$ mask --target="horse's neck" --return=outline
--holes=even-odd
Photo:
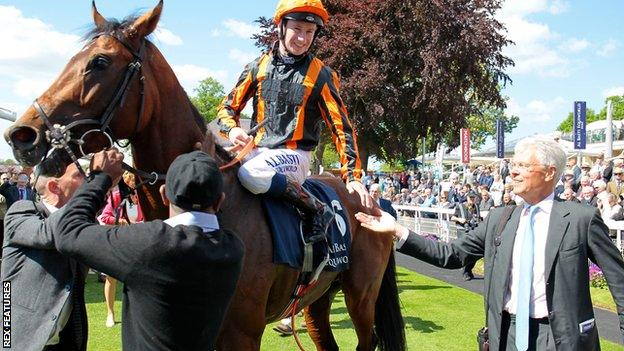
[[[172,70],[158,51],[152,46],[153,50],[150,65],[151,75],[146,75],[145,89],[146,99],[149,103],[144,110],[150,115],[144,117],[148,121],[141,131],[131,139],[134,164],[136,168],[144,171],[165,174],[169,166],[178,155],[192,151],[195,143],[203,140],[205,131],[197,121],[201,118],[177,80]],[[144,215],[148,220],[158,218],[165,219],[168,215],[167,208],[161,202],[157,184],[156,186],[147,185],[139,197]]]
[[[158,51],[154,48],[154,62],[150,68],[153,73],[150,78],[154,81],[150,84],[151,90],[146,89],[146,94],[151,95],[152,101],[147,124],[132,141],[134,159],[136,167],[149,172],[153,171],[164,174],[172,161],[180,154],[192,151],[194,143],[203,140],[205,131],[198,123],[197,119],[201,118],[175,76],[172,70]]]

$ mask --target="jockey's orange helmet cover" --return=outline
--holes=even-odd
[[[274,22],[277,26],[286,15],[296,13],[306,13],[316,15],[321,19],[323,23],[318,25],[323,26],[329,21],[329,14],[320,0],[279,0],[274,17]]]

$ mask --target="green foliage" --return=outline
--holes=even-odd
[[[505,132],[510,134],[517,125],[519,121],[519,116],[507,116],[503,109],[495,107],[488,107],[479,113],[473,114],[468,117],[468,128],[470,128],[471,134],[471,147],[478,150],[485,142],[488,137],[495,137],[496,133],[496,119],[502,119],[505,123]],[[459,139],[458,132],[453,130],[453,140]],[[450,141],[446,144],[453,145]]]
[[[209,122],[215,119],[217,114],[217,109],[225,95],[223,86],[218,81],[211,77],[208,77],[200,82],[199,86],[193,90],[196,94],[196,96],[190,98],[192,102],[206,121]]]
[[[606,105],[608,100],[612,101],[612,106],[613,110],[612,116],[613,120],[620,120],[624,119],[624,96],[612,96],[605,99],[605,104],[601,110],[597,114],[592,108],[587,108],[586,113],[586,123],[588,124],[595,121],[602,120],[606,120],[607,116],[607,109]],[[574,117],[571,111],[566,118],[561,123],[557,128],[558,131],[564,132],[568,133],[573,131],[573,121]]]
[[[335,168],[340,167],[340,158],[336,150],[334,143],[330,140],[329,142],[324,144],[324,149],[322,161],[322,164],[325,169]]]

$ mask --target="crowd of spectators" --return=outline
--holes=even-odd
[[[452,172],[442,179],[428,171],[416,170],[364,178],[367,187],[375,183],[382,198],[388,200],[394,205],[413,206],[456,210],[450,219],[457,224],[458,236],[477,226],[487,212],[496,207],[522,204],[524,199],[514,194],[510,175],[511,167],[509,160],[504,159],[494,165],[471,165],[462,176],[456,172]],[[597,208],[605,221],[624,221],[624,158],[617,157],[606,161],[603,155],[592,161],[585,159],[578,166],[576,156],[567,159],[566,168],[554,191],[554,196],[565,201],[572,201]],[[464,268],[465,280],[473,279],[472,267],[468,266]],[[422,216],[435,218],[437,214],[421,212]],[[411,215],[408,210],[404,215]]]
[[[522,200],[513,194],[509,176],[509,163],[506,159],[501,161],[499,165],[491,166],[479,165],[469,167],[462,178],[458,172],[451,172],[447,178],[441,180],[429,171],[414,170],[373,177],[367,177],[365,181],[368,188],[372,183],[378,183],[382,198],[390,201],[395,205],[407,205],[423,207],[454,209],[460,204],[465,204],[473,195],[475,206],[481,211],[489,211],[491,208],[501,206],[505,203],[518,203]],[[506,193],[508,199],[504,200]]]
[[[495,207],[522,204],[523,200],[514,194],[511,182],[509,160],[504,159],[493,165],[471,165],[462,177],[458,172],[452,172],[445,178],[441,180],[429,171],[414,170],[366,178],[367,187],[374,183],[378,183],[382,198],[389,200],[394,205],[402,205],[450,209],[457,209],[461,203],[465,205],[473,195],[475,205],[479,212],[486,212]],[[624,158],[617,157],[607,161],[603,156],[599,156],[594,160],[585,159],[578,165],[575,157],[569,158],[564,172],[555,189],[554,196],[563,200],[578,202],[599,209],[604,220],[624,221]]]

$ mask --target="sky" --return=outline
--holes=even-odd
[[[496,16],[507,27],[507,37],[515,43],[502,51],[516,62],[515,66],[507,70],[514,83],[504,88],[503,94],[509,98],[507,114],[520,116],[519,126],[506,138],[513,139],[534,134],[551,132],[571,112],[574,101],[586,101],[589,108],[600,111],[607,96],[624,94],[624,50],[623,23],[620,16],[624,11],[624,1],[618,0],[506,0]],[[261,16],[271,17],[278,0],[231,1],[227,2],[166,0],[154,41],[171,65],[189,95],[193,95],[199,81],[210,76],[222,83],[227,93],[233,87],[244,65],[261,54],[249,37],[258,30],[254,20]],[[34,99],[45,91],[70,59],[83,45],[80,38],[92,25],[90,0],[66,0],[44,1],[28,0],[0,1],[0,107],[22,114]],[[157,4],[156,0],[135,0],[123,1],[101,0],[96,3],[99,11],[105,18],[122,18],[130,14],[144,12]],[[9,147],[2,137],[0,143],[0,159],[13,158]],[[10,122],[0,120],[0,131],[10,126]]]

